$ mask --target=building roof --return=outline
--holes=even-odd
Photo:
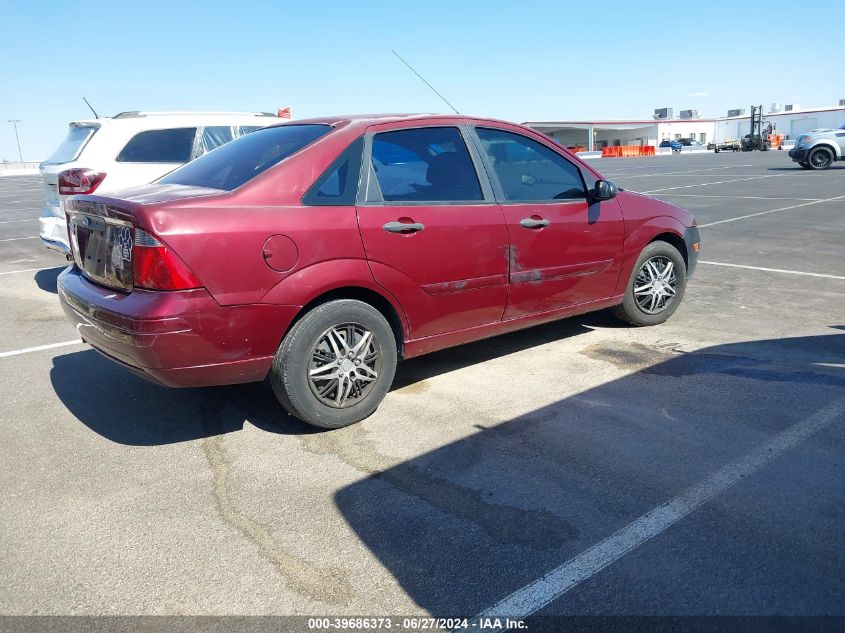
[[[654,125],[664,123],[687,123],[694,122],[711,123],[721,121],[729,121],[747,119],[751,118],[749,114],[732,117],[702,118],[684,119],[677,118],[667,119],[626,120],[562,121],[530,121],[523,124],[532,127],[553,127],[584,126],[589,125],[603,127],[638,125]],[[798,114],[833,111],[845,111],[845,106],[838,106],[834,107],[808,108],[796,110],[762,114],[764,118],[776,116],[789,116]]]

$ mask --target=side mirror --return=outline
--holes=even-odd
[[[618,188],[613,182],[602,180],[598,180],[593,191],[593,201],[599,201],[610,200],[616,196],[618,192]]]

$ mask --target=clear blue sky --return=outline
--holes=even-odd
[[[19,119],[24,159],[44,159],[63,138],[68,121],[89,116],[83,95],[105,116],[125,110],[271,110],[292,104],[295,117],[367,112],[444,112],[447,107],[389,52],[395,48],[462,112],[520,121],[545,119],[648,118],[655,107],[698,108],[703,116],[723,115],[728,108],[776,101],[809,107],[834,105],[845,96],[845,63],[841,52],[828,37],[826,54],[802,36],[811,36],[822,24],[841,24],[842,10],[835,2],[773,0],[756,6],[756,2],[598,2],[465,0],[392,1],[163,2],[89,2],[0,0],[0,158],[18,158],[10,119]]]

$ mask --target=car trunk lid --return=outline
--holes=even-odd
[[[165,290],[195,287],[198,280],[158,234],[163,228],[160,222],[160,210],[171,210],[170,204],[190,204],[189,200],[213,195],[226,194],[220,190],[180,185],[160,185],[152,184],[125,190],[114,196],[81,195],[69,197],[65,203],[72,257],[84,276],[95,283],[124,292],[131,292],[134,287]]]
[[[102,285],[122,291],[131,291],[133,284],[132,250],[134,242],[134,219],[131,211],[107,203],[81,199],[70,199],[66,205],[71,251],[75,264],[88,279]]]

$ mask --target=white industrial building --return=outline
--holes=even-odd
[[[655,110],[655,117],[666,117],[647,120],[526,122],[528,126],[548,135],[567,147],[584,148],[588,151],[599,150],[603,147],[625,145],[658,145],[661,141],[669,139],[692,138],[704,144],[740,138],[750,132],[750,115],[744,110],[739,114],[721,118],[698,118],[696,111],[684,111],[681,118],[673,118],[671,109]],[[763,116],[764,127],[771,123],[777,133],[784,134],[787,139],[794,139],[800,134],[819,128],[836,128],[845,123],[845,99],[836,107],[802,109],[794,105],[780,106],[774,103]]]

